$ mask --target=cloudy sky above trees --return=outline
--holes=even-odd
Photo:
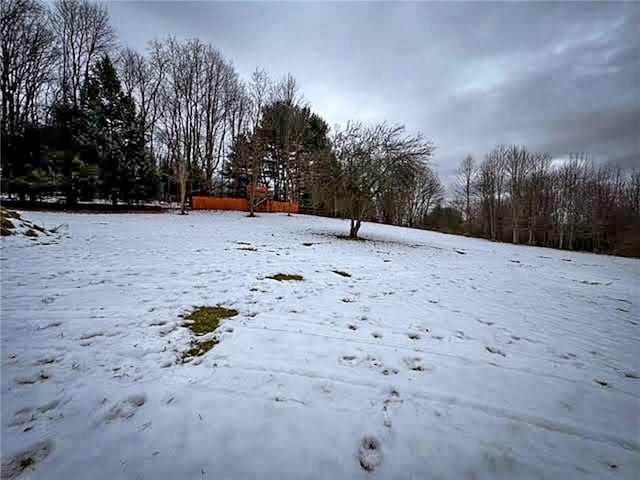
[[[434,140],[437,147],[434,162],[446,184],[461,159],[468,153],[479,159],[497,143],[518,143],[562,157],[572,152],[588,152],[597,159],[612,161],[628,166],[640,165],[640,24],[640,3],[557,2],[553,3],[310,3],[108,2],[112,20],[121,42],[142,51],[149,40],[174,35],[180,39],[197,37],[211,43],[233,62],[244,79],[259,65],[277,79],[289,72],[297,79],[304,98],[332,125],[352,120],[400,122]]]

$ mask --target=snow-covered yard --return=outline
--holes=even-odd
[[[46,227],[68,224],[57,237],[2,238],[2,474],[41,479],[353,479],[638,478],[640,471],[640,261],[501,244],[394,227],[364,224],[361,235],[376,241],[356,242],[337,239],[334,233],[347,233],[346,221],[271,214],[252,220],[237,212],[188,215],[77,215],[29,213],[24,216]],[[204,355],[184,364],[180,359],[194,337],[180,316],[196,306],[218,304],[239,311],[216,330],[220,343]],[[265,277],[279,273],[303,275],[303,281],[277,281]]]

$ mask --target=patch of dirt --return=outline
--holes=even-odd
[[[280,281],[302,281],[304,280],[303,276],[295,274],[285,274],[279,273],[271,276],[267,276],[266,278],[275,280]]]

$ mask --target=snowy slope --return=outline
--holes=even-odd
[[[362,235],[376,241],[352,242],[334,238],[348,228],[345,221],[302,216],[266,215],[252,220],[236,212],[188,215],[102,215],[26,214],[43,227],[69,225],[56,242],[14,237],[2,238],[2,406],[2,459],[5,475],[26,467],[20,478],[49,479],[351,479],[638,478],[640,466],[640,261],[503,244],[380,225],[363,225]],[[219,304],[241,312],[219,327],[221,343],[197,361],[180,365],[180,354],[189,347],[191,335],[178,316],[195,306]],[[278,282],[264,277],[278,273],[303,274],[303,282]],[[342,277],[331,270],[347,271],[352,277]]]

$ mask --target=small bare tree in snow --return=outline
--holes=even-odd
[[[418,169],[430,158],[435,148],[432,142],[424,139],[421,135],[407,135],[404,125],[391,126],[383,123],[370,127],[358,122],[349,122],[344,129],[337,129],[333,139],[335,154],[340,170],[340,193],[350,218],[350,227],[349,238],[357,238],[360,227],[373,205],[373,200],[377,197],[389,178],[411,181]],[[408,183],[405,188],[411,188]],[[408,171],[412,175],[405,175]]]

